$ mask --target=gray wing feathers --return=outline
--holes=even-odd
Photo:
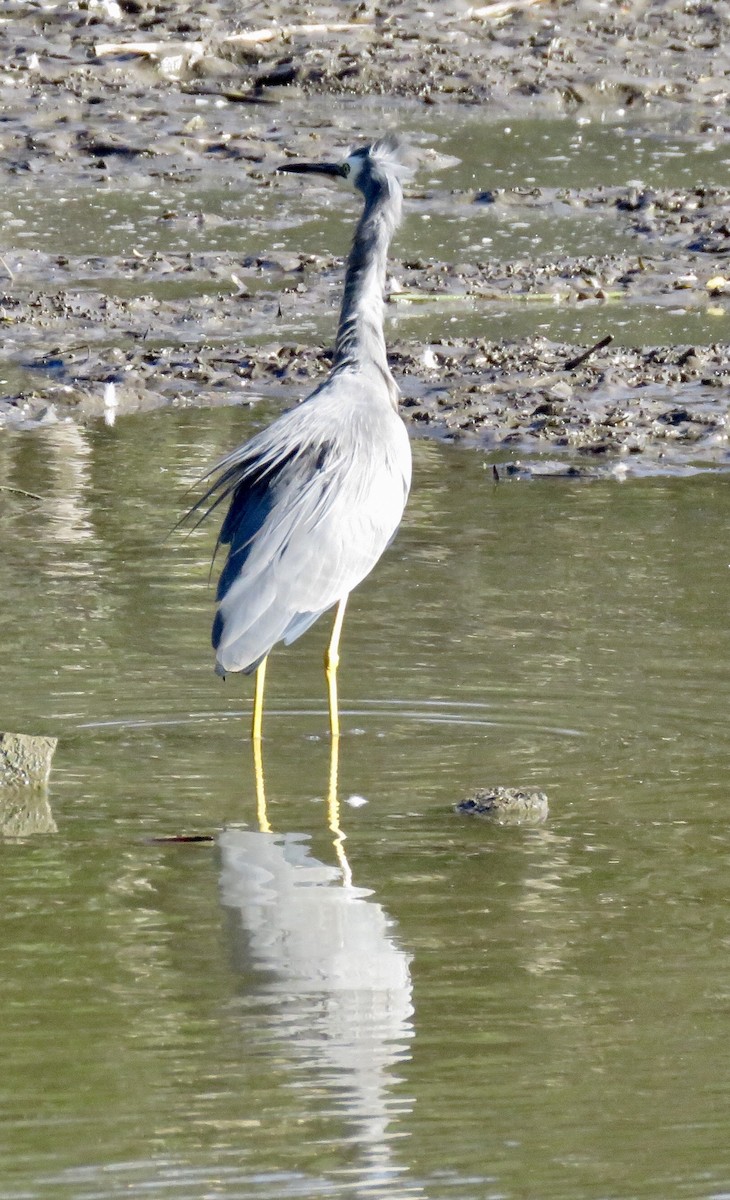
[[[335,376],[298,409],[286,415],[220,464],[221,476],[234,496],[226,523],[232,553],[221,577],[227,584],[220,595],[216,627],[218,671],[252,670],[277,641],[294,641],[324,612],[349,593],[370,571],[392,539],[400,521],[410,485],[410,451],[406,430],[391,405],[373,405],[372,391],[351,377],[343,388]],[[252,531],[250,515],[234,513],[237,493],[245,506],[247,478],[255,475],[261,524]],[[247,544],[236,546],[234,529],[245,529]],[[266,481],[266,504],[260,503],[262,476]]]

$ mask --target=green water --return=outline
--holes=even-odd
[[[0,1074],[0,1198],[10,1200],[130,1197],[398,1197],[587,1200],[726,1196],[730,1187],[729,957],[727,787],[730,631],[727,475],[590,483],[566,480],[497,483],[476,454],[417,440],[413,497],[395,546],[353,598],[345,626],[341,680],[343,719],[339,788],[350,887],[326,820],[329,748],[321,662],[326,622],[270,661],[264,748],[270,834],[257,831],[253,768],[246,737],[251,681],[215,679],[210,666],[208,561],[215,530],[171,535],[189,483],[214,457],[271,416],[271,410],[159,413],[81,429],[69,424],[2,438],[2,481],[42,498],[0,491],[1,727],[59,736],[48,802],[57,830],[0,840],[2,1070]],[[542,828],[500,828],[456,816],[451,806],[475,786],[543,787],[552,811]],[[181,832],[218,835],[218,845],[154,842]]]
[[[413,493],[397,542],[350,602],[343,640],[338,836],[327,827],[331,766],[322,666],[326,622],[271,659],[263,746],[268,832],[261,832],[249,741],[251,680],[218,681],[211,670],[209,561],[216,529],[171,533],[197,475],[273,414],[262,402],[250,410],[166,411],[81,428],[69,422],[0,439],[0,728],[59,737],[49,794],[0,802],[0,1021],[0,1200],[385,1198],[439,1200],[725,1200],[730,1194],[729,956],[727,787],[730,632],[729,487],[723,473],[594,482],[565,479],[494,482],[488,459],[417,439]],[[727,150],[720,142],[694,148],[673,131],[593,121],[485,121],[481,109],[453,116],[358,102],[300,116],[331,139],[333,122],[356,138],[394,123],[461,161],[421,179],[427,196],[410,199],[396,254],[457,261],[640,250],[615,214],[505,213],[471,204],[470,189],[627,183],[686,187],[726,180]],[[93,258],[70,265],[78,284],[113,295],[155,290],[177,296],[179,275],[140,284],[113,256],[198,253],[345,252],[356,207],[325,190],[270,189],[230,162],[177,182],[114,165],[103,185],[82,184],[69,166],[10,188],[2,201],[9,289],[68,287],[66,266],[44,262],[53,279],[36,278],[32,251]],[[589,343],[610,330],[619,342],[717,341],[727,317],[651,303],[584,310],[392,310],[389,337],[552,335]],[[505,829],[455,815],[452,807],[476,786],[541,787],[551,803],[545,826]],[[275,336],[329,341],[335,294],[329,310],[307,315],[290,296]],[[1,376],[11,382],[24,352],[23,329],[8,326]],[[272,333],[236,311],[234,344]],[[32,329],[33,357],[54,350],[60,331]],[[239,107],[219,112],[223,132],[240,133]],[[149,338],[175,341],[181,331],[161,324]],[[160,841],[179,834],[209,835],[203,843]],[[193,348],[208,335],[196,326],[182,331]],[[260,136],[284,142],[264,113]]]

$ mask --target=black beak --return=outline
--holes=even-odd
[[[293,162],[283,164],[277,168],[277,172],[293,173],[300,174],[317,174],[326,176],[332,178],[347,178],[347,171],[343,163],[317,163]]]

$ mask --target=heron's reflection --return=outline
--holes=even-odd
[[[423,1196],[421,1189],[403,1179],[408,1167],[396,1161],[391,1145],[398,1132],[391,1127],[398,1114],[410,1110],[410,1102],[393,1094],[396,1064],[409,1057],[408,1044],[413,1035],[409,957],[398,945],[392,920],[368,890],[355,886],[344,850],[337,795],[338,743],[333,739],[330,761],[328,807],[337,865],[324,863],[313,857],[305,833],[273,833],[266,810],[261,750],[254,748],[260,831],[228,829],[219,836],[221,901],[231,916],[234,961],[258,999],[265,1001],[266,1020],[280,1039],[291,1068],[305,1065],[312,1073],[312,1094],[322,1106],[323,1087],[335,1103],[326,1107],[353,1123],[346,1140],[359,1146],[361,1160],[357,1172],[369,1196],[408,1197]]]

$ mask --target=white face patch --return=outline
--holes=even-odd
[[[348,168],[348,172],[346,181],[349,186],[356,188],[358,179],[363,168],[364,162],[364,157],[360,154],[353,154],[346,159],[344,165]]]

